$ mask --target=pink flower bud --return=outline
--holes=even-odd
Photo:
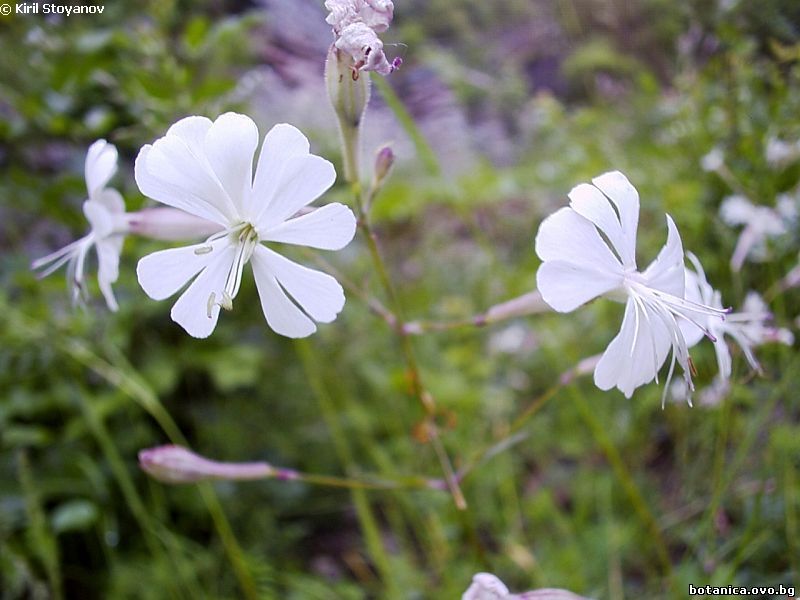
[[[167,445],[139,451],[139,463],[141,468],[152,477],[162,482],[175,484],[196,482],[209,479],[244,480],[260,479],[276,476],[275,469],[267,463],[262,462],[244,463],[226,463],[209,460],[185,448],[175,445]]]
[[[178,209],[169,207],[154,207],[127,214],[128,226],[131,233],[154,239],[168,241],[182,241],[200,239],[204,239],[224,229],[220,224],[204,219]]]
[[[377,153],[375,162],[374,173],[375,181],[376,185],[380,184],[386,177],[394,164],[395,158],[394,152],[390,146],[383,146]]]

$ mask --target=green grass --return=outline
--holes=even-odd
[[[739,233],[718,220],[719,203],[739,186],[762,205],[798,188],[799,164],[775,168],[764,159],[766,139],[800,140],[800,42],[791,26],[793,6],[773,1],[757,20],[745,6],[725,12],[651,0],[624,11],[614,3],[560,3],[552,13],[543,4],[508,1],[490,15],[479,1],[396,5],[397,23],[386,40],[408,43],[405,67],[378,85],[375,103],[393,110],[415,156],[399,154],[393,172],[373,204],[371,226],[377,248],[361,233],[347,250],[322,257],[352,284],[343,314],[306,341],[296,342],[273,335],[262,319],[253,282],[246,277],[233,312],[224,314],[210,340],[192,340],[169,319],[170,302],[150,302],[135,281],[136,260],[164,244],[127,239],[116,290],[121,310],[109,314],[95,288],[87,308],[72,309],[61,273],[39,281],[28,269],[30,261],[83,234],[83,157],[89,142],[103,136],[120,147],[119,186],[131,210],[146,204],[131,176],[136,152],[182,115],[252,109],[258,102],[232,93],[241,76],[264,61],[259,49],[273,13],[214,3],[150,3],[138,14],[110,4],[101,20],[1,21],[0,111],[0,267],[0,598],[459,598],[477,571],[493,571],[514,591],[559,586],[593,598],[682,598],[690,585],[800,585],[800,416],[798,356],[794,347],[766,346],[757,350],[765,374],[755,377],[736,350],[731,392],[719,406],[661,404],[661,385],[643,386],[628,401],[618,392],[600,392],[587,375],[562,384],[560,378],[583,358],[602,351],[620,328],[621,305],[599,300],[568,315],[545,313],[479,327],[465,326],[403,338],[368,305],[375,301],[409,321],[459,322],[536,287],[533,238],[541,220],[563,204],[571,187],[612,168],[624,171],[642,194],[639,264],[647,264],[665,241],[664,213],[668,212],[727,304],[738,307],[749,289],[766,292],[798,262],[798,228],[768,245],[768,261],[732,274],[727,264]],[[328,486],[323,479],[169,486],[150,479],[136,465],[139,449],[176,442],[217,460],[256,461],[347,481],[394,482],[395,490]],[[510,154],[504,161],[480,153],[467,167],[452,164],[409,89],[428,71],[452,89],[447,110],[462,110],[471,129],[463,134],[480,152],[500,127]],[[533,91],[528,73],[549,48],[504,46],[504,36],[549,19],[563,32],[556,92]],[[800,309],[798,290],[788,290],[769,302],[777,323],[791,328]],[[459,473],[467,510],[458,510],[450,492],[424,486],[427,480],[443,480],[448,460]],[[717,368],[710,342],[693,349],[699,391],[710,385]],[[720,146],[735,183],[700,169],[700,158]],[[671,51],[689,30],[708,36],[690,52]],[[337,147],[334,126],[311,139],[316,149]],[[350,188],[340,181],[325,198],[352,204]],[[374,261],[377,249],[395,299]]]

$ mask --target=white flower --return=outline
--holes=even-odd
[[[668,241],[653,262],[642,273],[637,269],[635,251],[639,212],[639,198],[636,190],[622,173],[617,171],[600,175],[591,184],[580,184],[569,193],[570,206],[562,208],[542,222],[535,241],[536,253],[543,262],[537,273],[538,288],[544,300],[556,311],[569,312],[601,295],[626,303],[621,331],[611,342],[595,368],[594,380],[599,389],[607,390],[616,387],[629,398],[636,388],[655,379],[671,348],[672,358],[668,377],[670,381],[676,360],[682,367],[688,388],[692,389],[690,356],[679,322],[685,320],[696,322],[699,315],[722,319],[724,311],[684,300],[684,272],[682,243],[673,220],[667,215]]]
[[[333,28],[335,37],[334,46],[352,57],[356,71],[374,71],[386,76],[400,66],[402,60],[397,58],[390,62],[384,53],[382,42],[376,34],[387,30],[393,18],[393,4],[391,0],[326,0],[325,5],[330,12],[326,20]]]
[[[393,12],[394,8],[392,0],[325,0],[325,8],[331,12],[325,20],[334,28],[334,33],[339,34],[349,25],[359,22],[363,23],[378,33],[386,31],[389,27],[393,18]]]
[[[699,329],[695,324],[686,322],[682,326],[687,343],[690,347],[698,343],[706,332],[714,344],[720,378],[729,379],[732,371],[730,350],[725,339],[726,335],[735,340],[742,350],[748,362],[754,370],[761,372],[761,368],[753,352],[753,348],[768,342],[779,342],[790,346],[793,342],[793,335],[789,330],[771,326],[772,315],[759,295],[751,290],[746,297],[742,311],[728,314],[725,320],[698,318],[705,330]],[[685,273],[686,287],[686,299],[722,310],[721,294],[709,284],[699,261],[690,251],[687,255],[695,270],[687,269]]]
[[[785,200],[781,202],[779,210],[764,206],[756,206],[743,196],[739,195],[734,195],[726,198],[720,206],[720,216],[725,223],[731,226],[744,225],[731,259],[731,267],[735,272],[740,270],[746,258],[750,255],[757,260],[763,260],[766,248],[765,243],[767,238],[783,235],[787,230],[787,221],[792,218],[791,209]]]
[[[33,262],[32,269],[43,269],[39,276],[47,276],[67,263],[67,276],[73,302],[78,303],[86,294],[84,282],[86,255],[93,246],[98,256],[98,281],[100,289],[110,310],[116,311],[118,307],[111,285],[117,280],[119,272],[119,260],[125,234],[128,230],[123,199],[119,192],[105,186],[117,170],[117,149],[104,140],[98,140],[89,147],[85,163],[85,179],[89,197],[83,204],[83,211],[92,229],[87,235],[59,250]]]
[[[780,167],[784,166],[800,157],[800,142],[790,143],[775,137],[770,137],[767,141],[765,152],[765,157],[768,163],[774,167]]]
[[[238,292],[246,263],[251,262],[264,315],[272,330],[289,337],[306,337],[316,330],[315,322],[332,322],[344,306],[343,289],[333,277],[293,262],[265,246],[262,242],[277,242],[330,250],[340,250],[352,240],[357,225],[352,210],[339,203],[329,204],[301,216],[293,216],[331,187],[337,174],[330,162],[309,153],[309,142],[301,132],[286,123],[274,126],[265,137],[253,177],[253,158],[260,139],[257,127],[249,117],[228,112],[213,122],[200,116],[187,117],[174,124],[163,138],[142,148],[136,162],[135,175],[140,191],[150,198],[219,224],[222,230],[201,244],[157,252],[141,259],[137,267],[139,282],[151,299],[166,299],[192,281],[171,309],[171,317],[193,337],[205,338],[215,329],[220,308],[230,309]]]
[[[501,580],[491,573],[477,573],[473,578],[471,585],[462,596],[462,600],[586,600],[586,599],[566,590],[553,588],[547,588],[529,591],[518,594],[512,594]]]
[[[724,164],[724,155],[721,149],[715,146],[714,148],[701,158],[701,168],[707,172],[714,172],[720,169]]]

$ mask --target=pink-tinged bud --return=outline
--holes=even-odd
[[[480,324],[487,324],[517,317],[549,311],[549,307],[543,300],[539,291],[533,291],[508,301],[493,306],[486,312],[484,321]]]
[[[376,187],[381,184],[391,170],[395,160],[394,152],[390,146],[384,146],[377,152],[376,157],[374,171],[375,183]]]
[[[267,478],[276,476],[276,471],[270,464],[262,462],[242,463],[228,463],[209,460],[183,447],[174,445],[167,445],[139,451],[139,465],[148,475],[162,482],[175,484],[196,482],[211,479],[238,480],[250,480]]]
[[[154,239],[166,241],[187,241],[204,239],[224,229],[222,225],[196,216],[176,208],[164,207],[154,207],[131,213],[125,214],[128,224],[128,230],[134,234]]]

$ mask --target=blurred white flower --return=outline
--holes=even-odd
[[[585,598],[563,589],[548,588],[528,591],[518,594],[512,594],[501,580],[491,573],[477,573],[473,578],[471,585],[462,596],[462,600],[586,600]]]
[[[67,277],[73,302],[77,303],[85,297],[85,265],[87,253],[94,246],[98,259],[98,281],[100,289],[110,310],[116,311],[118,307],[111,285],[117,280],[119,272],[119,261],[124,235],[128,231],[124,201],[119,191],[105,187],[116,171],[118,154],[116,148],[104,140],[98,140],[89,147],[85,163],[85,179],[89,198],[83,202],[83,212],[91,227],[87,235],[55,252],[36,260],[31,265],[33,269],[42,269],[40,276],[45,277],[67,263]]]
[[[701,168],[707,172],[714,172],[720,169],[724,164],[724,155],[721,149],[717,147],[715,147],[701,158]]]
[[[601,175],[588,184],[580,184],[569,193],[570,206],[562,208],[542,222],[535,241],[536,253],[543,262],[537,273],[538,288],[544,300],[556,311],[569,312],[597,297],[604,296],[625,303],[625,311],[620,332],[611,342],[595,368],[594,380],[599,389],[607,390],[616,387],[629,398],[636,388],[655,379],[671,348],[672,356],[667,383],[671,380],[676,360],[681,365],[689,390],[693,389],[691,377],[692,366],[687,344],[679,324],[683,320],[694,322],[702,329],[699,318],[723,320],[725,311],[689,301],[684,298],[684,271],[682,243],[673,220],[667,215],[668,239],[655,260],[642,272],[637,269],[635,251],[639,212],[639,195],[623,173],[616,171]]]
[[[696,394],[698,400],[697,404],[701,406],[712,407],[720,405],[725,398],[729,395],[731,388],[730,380],[717,375],[713,379],[711,384],[699,390]],[[686,401],[688,392],[684,380],[675,380],[671,386],[670,392],[671,399],[677,402],[682,402]]]
[[[191,116],[176,122],[161,139],[142,148],[136,161],[135,178],[143,195],[221,225],[221,231],[199,244],[156,252],[141,259],[137,267],[139,283],[150,297],[157,300],[168,298],[192,281],[171,309],[171,315],[192,337],[208,337],[216,326],[220,308],[230,309],[238,292],[246,263],[251,262],[264,315],[272,330],[289,337],[306,337],[316,330],[315,322],[332,322],[344,306],[343,289],[333,277],[297,264],[264,246],[261,242],[279,242],[329,250],[340,250],[352,240],[357,225],[352,211],[340,203],[331,203],[301,216],[293,216],[324,193],[334,182],[336,174],[331,163],[309,152],[309,142],[299,130],[285,123],[274,126],[265,137],[253,177],[253,159],[260,139],[256,124],[247,116],[228,112],[212,122],[205,117]]]
[[[720,216],[725,223],[731,226],[744,225],[731,259],[731,268],[735,271],[739,271],[748,256],[756,260],[764,260],[766,239],[787,233],[787,222],[793,215],[790,205],[783,201],[779,210],[764,206],[755,205],[742,195],[734,195],[726,198],[720,206]],[[796,207],[793,214],[796,215]]]
[[[382,41],[376,35],[387,30],[393,18],[393,4],[391,0],[326,0],[325,6],[330,12],[326,20],[333,28],[335,37],[334,46],[352,57],[355,63],[354,68],[358,71],[375,71],[386,76],[401,65],[402,61],[398,58],[390,62],[384,54]]]
[[[781,167],[799,158],[800,158],[800,142],[790,143],[775,137],[770,137],[767,141],[765,152],[765,157],[768,163],[774,167]]]
[[[732,371],[731,356],[725,337],[729,336],[740,346],[748,362],[754,370],[761,372],[761,368],[753,352],[753,348],[771,342],[776,342],[791,345],[794,340],[792,333],[787,329],[775,327],[769,324],[772,319],[772,315],[759,295],[751,291],[747,295],[741,312],[733,312],[727,315],[724,321],[716,319],[701,318],[697,321],[702,324],[702,330],[693,323],[685,322],[681,324],[687,344],[691,347],[700,341],[704,334],[710,332],[714,345],[720,377],[729,379]],[[694,268],[685,270],[686,286],[686,299],[722,310],[721,294],[708,283],[703,268],[695,255],[690,252],[687,255]]]

